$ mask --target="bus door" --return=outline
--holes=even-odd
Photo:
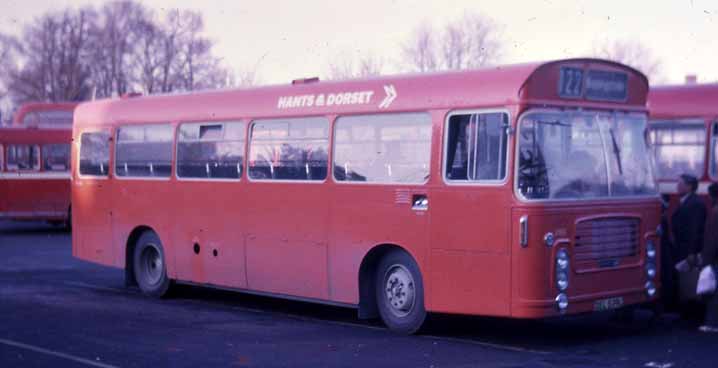
[[[73,227],[84,229],[77,233],[81,235],[80,244],[81,258],[112,266],[115,259],[112,253],[111,209],[112,201],[111,195],[110,164],[111,134],[109,130],[82,131],[77,148],[80,150],[78,163],[72,192],[73,220]]]
[[[341,117],[336,120],[334,132],[333,184],[328,200],[331,205],[330,210],[329,285],[332,300],[344,302],[356,302],[358,273],[362,259],[372,248],[384,244],[391,244],[405,249],[415,260],[421,269],[424,265],[428,241],[429,219],[433,204],[428,192],[432,146],[432,117],[425,113],[393,113],[370,115]]]
[[[268,292],[322,299],[327,299],[327,223],[329,202],[325,181],[329,180],[327,158],[329,139],[329,123],[325,117],[258,120],[251,123],[248,176],[251,182],[247,183],[243,198],[247,199],[237,210],[244,220],[246,252],[247,282],[249,288]]]
[[[444,151],[442,169],[444,185],[437,187],[430,193],[432,218],[431,225],[431,270],[438,270],[429,276],[432,281],[430,303],[434,309],[444,312],[462,312],[481,311],[491,314],[507,314],[510,302],[510,254],[509,245],[510,223],[510,186],[507,182],[507,155],[509,118],[507,112],[497,111],[481,112],[455,112],[450,114],[444,127]]]

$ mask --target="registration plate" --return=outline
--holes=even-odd
[[[622,297],[614,297],[612,298],[602,299],[594,302],[594,311],[603,311],[615,309],[619,308],[623,306],[624,302]]]

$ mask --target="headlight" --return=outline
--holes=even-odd
[[[646,275],[647,275],[649,279],[651,279],[655,278],[656,274],[656,267],[654,263],[650,262],[649,261],[646,265]]]
[[[656,248],[654,243],[652,240],[648,240],[646,246],[646,254],[648,258],[655,258],[656,256]]]
[[[559,293],[555,299],[556,305],[559,310],[563,312],[568,306],[568,299],[565,293]]]
[[[544,237],[544,241],[546,246],[551,247],[555,244],[555,237],[553,233],[551,232],[547,232]]]
[[[645,285],[646,292],[648,297],[652,297],[651,298],[655,296],[657,291],[655,286],[653,282],[652,281],[648,281]]]
[[[560,249],[556,254],[556,263],[558,270],[565,270],[568,268],[569,264],[569,257],[567,251],[564,249]]]
[[[559,291],[564,291],[568,288],[569,284],[568,276],[566,272],[562,271],[560,271],[556,273],[556,284]]]

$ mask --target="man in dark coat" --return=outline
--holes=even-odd
[[[706,228],[705,237],[705,241],[701,255],[702,260],[704,265],[713,267],[714,273],[718,270],[718,184],[714,183],[709,186],[708,190],[712,200],[712,206]],[[711,295],[707,295],[707,301],[705,323],[699,329],[704,332],[718,332],[718,290]]]
[[[677,185],[677,190],[680,197],[680,203],[678,207],[671,217],[671,231],[673,243],[672,254],[676,263],[686,258],[693,267],[697,265],[697,256],[701,251],[703,247],[703,240],[706,218],[706,209],[703,202],[696,193],[698,186],[698,180],[692,175],[685,174],[680,176],[680,179]]]

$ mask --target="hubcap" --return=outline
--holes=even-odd
[[[407,315],[412,311],[415,301],[415,286],[413,278],[410,272],[402,265],[394,265],[389,268],[385,274],[384,280],[386,300],[390,311],[395,315],[399,317],[403,317]]]
[[[161,255],[155,244],[150,244],[142,251],[140,262],[146,283],[152,285],[158,284],[162,278],[163,272],[163,263]]]

